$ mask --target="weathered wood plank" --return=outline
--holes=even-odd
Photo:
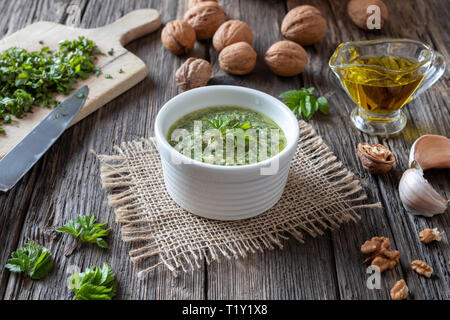
[[[314,125],[342,161],[362,178],[362,182],[369,191],[369,199],[382,201],[385,210],[381,212],[364,212],[360,224],[356,229],[353,225],[344,226],[343,232],[333,233],[333,241],[340,294],[342,299],[357,299],[388,298],[390,289],[397,279],[404,277],[414,293],[413,298],[423,298],[430,297],[444,299],[448,294],[448,275],[438,270],[438,279],[425,282],[410,271],[411,252],[421,252],[416,255],[432,262],[443,253],[426,251],[418,240],[418,232],[422,229],[410,224],[403,226],[412,217],[406,216],[398,197],[397,186],[407,160],[408,152],[411,142],[421,134],[428,133],[437,133],[448,135],[450,129],[448,123],[444,124],[442,120],[448,118],[448,103],[442,101],[442,109],[438,111],[435,119],[417,102],[410,103],[405,110],[411,122],[407,130],[398,137],[386,140],[368,136],[358,132],[351,126],[349,119],[350,112],[354,105],[338,86],[327,65],[327,61],[338,44],[344,41],[371,39],[386,37],[406,37],[423,40],[414,33],[429,33],[418,30],[424,26],[425,17],[417,16],[417,10],[410,6],[411,1],[388,2],[391,19],[382,31],[368,32],[358,29],[347,16],[346,5],[338,1],[294,1],[288,1],[289,8],[306,3],[316,5],[326,17],[329,24],[329,31],[325,40],[309,49],[317,57],[310,65],[314,71],[306,72],[303,76],[306,83],[317,87],[325,94],[332,94],[333,114],[324,121],[312,121]],[[382,279],[382,290],[368,290],[364,284],[368,276],[361,262],[363,258],[359,251],[359,247],[366,239],[378,235],[390,236],[394,247],[402,253],[401,266],[392,271],[384,273]],[[398,155],[398,165],[391,173],[379,177],[368,174],[361,166],[355,152],[357,144],[362,141],[382,142],[386,144]],[[446,82],[441,80],[438,85],[425,94],[440,99],[448,89],[439,87]],[[427,129],[422,129],[412,122],[417,118],[430,123]],[[446,22],[429,19],[429,25],[438,24],[446,26]],[[441,130],[430,130],[434,123],[440,123]],[[431,224],[442,229],[445,224],[438,223],[433,220]],[[437,3],[431,5],[427,2],[426,7],[438,7]],[[444,185],[445,177],[436,177]],[[439,270],[444,270],[439,263]],[[416,127],[414,134],[410,132]]]
[[[336,278],[331,241],[329,237],[322,237],[315,239],[307,236],[304,246],[295,240],[286,241],[284,250],[276,250],[257,253],[244,260],[233,260],[218,264],[213,264],[208,267],[207,292],[208,299],[333,299],[340,298],[336,289]],[[276,96],[284,91],[301,86],[301,78],[287,79],[274,76],[264,62],[264,55],[269,46],[282,38],[279,28],[282,19],[286,12],[285,2],[279,1],[257,1],[253,0],[239,1],[228,0],[221,2],[230,19],[241,19],[250,25],[255,34],[254,47],[258,54],[258,63],[256,69],[249,75],[241,77],[230,76],[221,71],[217,59],[218,54],[212,46],[209,50],[214,69],[217,82],[233,83],[257,89]]]
[[[34,191],[35,182],[39,179],[40,170],[43,168],[39,162],[34,169],[11,191],[7,194],[0,193],[0,240],[2,244],[2,249],[0,253],[0,263],[2,267],[0,269],[0,297],[3,297],[10,274],[3,268],[12,251],[16,249],[17,245],[23,241],[20,237],[22,227],[27,213],[30,209],[30,200]],[[51,5],[50,1],[31,2],[24,0],[19,1],[5,1],[1,2],[0,9],[3,14],[4,19],[0,19],[0,36],[3,37],[20,29],[33,22],[34,17],[43,15],[48,20],[49,9]],[[63,11],[59,12],[54,12],[53,19],[60,21],[63,16]],[[67,1],[64,5],[68,5],[72,2]]]
[[[89,151],[93,149],[101,153],[112,153],[114,144],[150,135],[155,114],[164,101],[175,95],[177,90],[172,78],[172,72],[155,66],[165,65],[169,70],[173,70],[178,60],[164,51],[159,43],[160,34],[157,32],[130,44],[129,49],[145,60],[150,67],[150,76],[137,86],[106,106],[102,112],[98,112],[66,132],[34,169],[26,179],[6,197],[9,201],[1,201],[5,208],[10,208],[15,190],[25,189],[22,193],[26,195],[27,188],[26,183],[31,177],[38,176],[34,185],[29,192],[31,197],[25,197],[22,206],[16,206],[27,214],[21,231],[17,233],[20,246],[26,238],[34,238],[48,247],[55,257],[55,268],[45,281],[29,281],[21,276],[10,274],[4,295],[4,299],[66,299],[71,296],[65,285],[68,270],[78,267],[83,269],[92,265],[100,265],[104,262],[110,262],[117,275],[120,284],[118,290],[117,299],[203,299],[204,276],[202,271],[174,279],[168,270],[161,268],[157,270],[144,279],[138,279],[135,270],[128,257],[128,252],[133,245],[121,242],[119,225],[114,222],[112,210],[107,204],[106,195],[100,184],[98,163]],[[83,247],[70,258],[65,258],[62,253],[74,243],[66,235],[54,241],[54,228],[75,217],[78,213],[85,214],[93,213],[102,221],[107,221],[113,230],[109,239],[110,249],[104,250],[89,246]],[[164,21],[171,20],[185,10],[169,3],[142,1],[89,1],[83,10],[84,14],[81,18],[81,27],[96,27],[110,22],[133,9],[152,7],[162,10]],[[41,19],[39,13],[34,13],[33,21]],[[7,237],[7,230],[2,230],[2,236]],[[2,257],[2,266],[6,260]]]

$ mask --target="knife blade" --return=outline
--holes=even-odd
[[[66,99],[58,106],[42,121],[19,143],[5,156],[0,161],[0,191],[7,192],[22,178],[57,140],[71,123],[85,103],[89,92],[88,86],[84,86]]]

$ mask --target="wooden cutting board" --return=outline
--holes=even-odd
[[[159,12],[153,9],[142,9],[131,12],[113,23],[100,28],[88,29],[81,29],[50,22],[39,22],[31,25],[5,38],[0,41],[0,52],[12,47],[19,47],[31,51],[37,51],[46,45],[52,49],[57,49],[59,40],[74,40],[80,36],[84,36],[94,41],[102,52],[106,53],[106,56],[99,56],[96,65],[101,67],[102,73],[97,78],[94,74],[86,80],[75,83],[74,88],[79,88],[87,84],[90,91],[87,101],[71,125],[73,125],[132,87],[144,79],[148,75],[148,70],[144,62],[123,47],[125,45],[135,39],[157,30],[161,24]],[[13,119],[11,124],[0,125],[5,129],[6,135],[0,135],[0,159],[4,156],[18,143],[42,120],[50,113],[51,109],[40,107],[34,107],[32,113],[21,119]],[[65,96],[59,95],[55,98],[60,101],[64,100]],[[114,79],[106,79],[103,74],[110,74]],[[107,52],[114,48],[114,55],[110,56]],[[123,69],[124,73],[119,73],[119,69]],[[39,41],[45,42],[41,45]]]

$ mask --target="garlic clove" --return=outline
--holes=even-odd
[[[399,191],[401,200],[406,210],[410,213],[416,215],[422,215],[427,217],[431,217],[437,214],[441,214],[446,211],[449,201],[445,199],[435,191],[429,183],[423,176],[423,171],[419,169],[409,169],[404,172],[399,185]]]
[[[409,161],[409,166],[413,168],[415,160],[420,167],[423,171],[433,168],[450,168],[450,139],[443,136],[435,135],[424,135],[416,140],[413,145],[410,152]]]

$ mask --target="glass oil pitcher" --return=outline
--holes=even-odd
[[[382,40],[347,42],[340,45],[331,58],[329,64],[335,74],[348,94],[358,106],[351,114],[351,120],[358,129],[369,134],[386,136],[400,132],[406,125],[406,117],[400,109],[407,103],[422,93],[430,87],[441,77],[445,70],[446,64],[443,56],[421,42],[405,39],[382,39]]]

